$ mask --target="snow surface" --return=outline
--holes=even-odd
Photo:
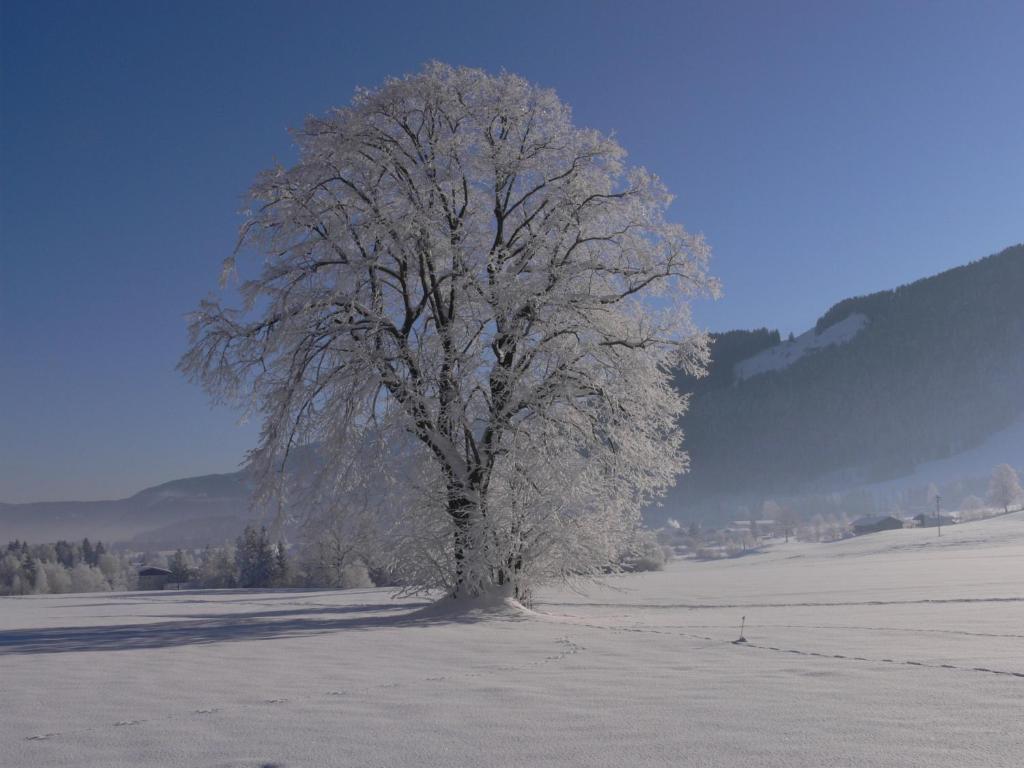
[[[826,347],[846,343],[853,339],[868,322],[868,317],[859,313],[851,313],[849,316],[825,329],[818,335],[813,328],[790,341],[784,341],[734,365],[734,375],[737,380],[743,380],[759,374],[785,369],[806,355]]]
[[[1024,743],[1024,513],[942,529],[901,529],[829,544],[789,543],[736,560],[674,563],[664,572],[616,577],[603,588],[545,590],[528,610],[504,599],[460,613],[412,599],[394,600],[387,590],[319,591],[226,591],[65,595],[0,599],[0,762],[13,766],[669,766],[1018,766]],[[747,644],[734,644],[743,615]]]

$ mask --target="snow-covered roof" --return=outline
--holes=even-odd
[[[897,522],[902,522],[897,518],[896,518],[891,515],[879,515],[875,516],[864,516],[855,520],[850,524],[854,527],[866,527],[876,525],[884,521],[893,520]]]
[[[143,567],[139,572],[139,576],[162,576],[164,575],[169,576],[173,573],[169,570],[152,566]]]

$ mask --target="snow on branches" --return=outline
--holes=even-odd
[[[301,157],[294,166],[269,169],[257,179],[238,248],[263,255],[262,273],[243,283],[241,310],[205,300],[191,321],[191,346],[179,367],[221,401],[241,402],[264,418],[260,444],[249,456],[266,492],[280,491],[280,466],[294,446],[316,444],[316,502],[336,514],[371,514],[385,520],[398,557],[418,584],[473,596],[500,589],[520,593],[537,580],[593,575],[611,566],[642,505],[659,495],[688,466],[677,421],[687,404],[669,383],[672,368],[699,375],[707,364],[707,338],[690,321],[689,298],[717,293],[704,241],[663,216],[671,198],[656,176],[625,164],[625,152],[613,139],[572,125],[569,109],[554,94],[514,76],[430,63],[422,72],[358,92],[351,105],[308,120],[295,135]]]

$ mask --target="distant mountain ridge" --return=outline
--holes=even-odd
[[[38,543],[63,539],[80,539],[86,537],[107,542],[133,542],[140,547],[202,546],[234,538],[253,516],[250,507],[250,490],[244,471],[180,479],[145,489],[125,499],[81,502],[74,501],[15,504],[0,503],[0,541],[5,542],[16,538]]]
[[[841,301],[824,313],[813,330],[788,343],[768,329],[729,332],[715,338],[711,375],[703,380],[679,379],[679,388],[695,393],[683,424],[692,461],[691,471],[671,493],[664,509],[712,509],[724,499],[748,498],[751,502],[770,494],[795,494],[868,484],[910,474],[920,464],[953,457],[982,443],[1024,413],[1024,245],[1016,245],[992,256],[895,289]],[[802,339],[805,348],[833,333],[842,341],[805,351],[783,366],[786,347]],[[1005,457],[1019,466],[1024,460],[1023,445],[1019,457]]]

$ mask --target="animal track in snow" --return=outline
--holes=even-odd
[[[754,643],[746,643],[738,645],[732,641],[726,641],[709,637],[639,625],[627,626],[619,626],[584,623],[580,623],[576,626],[619,632],[627,632],[685,637],[691,639],[699,639],[738,647],[792,654],[810,657],[812,656],[870,663],[895,663],[934,669],[948,669],[978,672],[1015,677],[1024,679],[1024,672],[991,669],[983,667],[967,667],[948,664],[936,664],[914,661],[898,661],[890,658],[874,659],[863,657],[854,657],[838,654],[825,654],[817,652],[758,645]],[[1015,601],[1022,598],[992,598],[990,599],[937,601],[912,601],[915,602],[956,602]]]

